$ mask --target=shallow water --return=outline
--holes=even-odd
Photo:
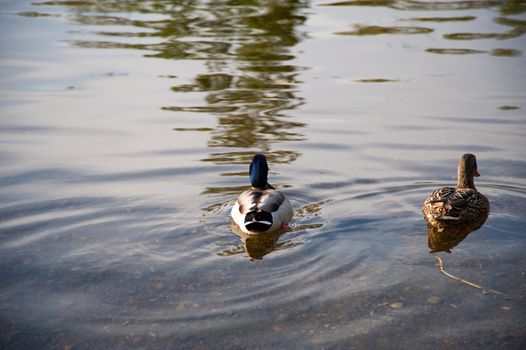
[[[319,349],[323,348],[518,349],[526,347],[526,159],[526,82],[526,7],[522,1],[350,1],[346,2],[306,1],[271,2],[263,1],[86,1],[0,1],[0,187],[0,347],[9,349],[250,348]],[[454,184],[457,160],[465,152],[476,153],[481,174],[475,184],[491,201],[491,213],[485,224],[451,249],[431,254],[420,206],[436,187]],[[239,237],[231,226],[228,213],[238,194],[248,186],[248,163],[255,152],[265,152],[270,160],[270,181],[291,199],[296,214],[289,232],[259,240]],[[487,292],[449,278],[439,271],[434,254],[443,260],[447,273],[484,287]]]

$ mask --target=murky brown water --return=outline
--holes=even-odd
[[[406,349],[523,349],[526,345],[526,162],[523,155],[526,148],[526,7],[524,1],[248,1],[0,1],[0,347],[8,349],[223,349]],[[481,174],[475,184],[491,200],[491,215],[480,230],[440,237],[427,231],[419,208],[434,188],[455,183],[456,164],[462,152],[476,153]],[[230,226],[229,211],[238,194],[248,186],[247,166],[255,152],[266,152],[271,168],[270,180],[293,202],[295,216],[291,231],[280,236],[247,237]],[[438,269],[435,255],[441,258],[448,273],[484,288],[488,292],[447,277]]]

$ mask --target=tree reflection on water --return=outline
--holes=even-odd
[[[298,67],[289,62],[295,57],[289,50],[302,39],[296,28],[307,19],[301,13],[308,3],[303,1],[240,1],[153,1],[99,2],[85,1],[65,2],[55,1],[38,3],[41,5],[68,5],[72,12],[72,20],[81,25],[118,26],[125,30],[97,31],[97,35],[106,40],[79,40],[71,41],[75,46],[102,48],[123,48],[149,51],[146,57],[180,60],[204,61],[207,72],[196,75],[190,83],[181,84],[171,87],[174,94],[206,93],[203,105],[195,106],[170,105],[162,107],[163,110],[188,113],[205,113],[217,116],[217,126],[207,128],[174,128],[175,132],[188,131],[209,131],[211,135],[208,147],[237,148],[232,152],[215,153],[203,161],[229,160],[235,163],[243,162],[256,151],[270,152],[270,162],[290,162],[297,158],[298,153],[284,150],[273,151],[273,146],[276,142],[302,140],[304,136],[297,130],[305,125],[292,120],[284,111],[293,109],[303,103],[296,90]],[[141,39],[142,43],[121,38]]]
[[[230,2],[228,7],[223,3],[212,3],[210,7],[215,20],[197,28],[206,39],[223,43],[219,52],[212,50],[206,62],[210,73],[197,75],[192,83],[172,87],[175,93],[194,92],[208,92],[205,98],[206,106],[188,107],[170,106],[163,109],[172,110],[197,111],[201,110],[218,116],[218,123],[211,133],[209,147],[221,147],[243,149],[234,151],[215,153],[202,160],[223,163],[247,163],[255,151],[269,152],[269,162],[290,162],[297,158],[298,153],[284,150],[273,151],[273,144],[284,141],[301,140],[303,136],[296,130],[305,125],[290,119],[283,111],[292,109],[303,103],[295,90],[298,68],[288,62],[295,57],[290,52],[290,48],[299,42],[300,38],[294,27],[304,22],[305,17],[297,14],[304,5],[299,1],[279,2],[253,2]]]

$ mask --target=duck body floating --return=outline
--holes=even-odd
[[[293,214],[291,203],[282,193],[278,191],[268,183],[268,166],[266,158],[263,154],[256,154],[253,158],[249,170],[250,179],[252,188],[241,193],[231,211],[231,216],[234,222],[239,226],[240,230],[248,234],[261,234],[273,232],[285,228],[292,218]]]
[[[425,201],[423,207],[424,220],[430,225],[437,228],[453,227],[466,225],[470,226],[473,225],[472,230],[479,228],[485,221],[488,216],[490,207],[488,199],[475,189],[474,178],[480,176],[477,167],[476,157],[472,154],[464,154],[459,161],[457,172],[457,187],[445,187],[435,190]]]

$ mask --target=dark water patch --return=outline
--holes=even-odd
[[[240,59],[246,61],[266,61],[264,60],[271,61],[284,61],[293,60],[296,56],[289,54],[283,54],[267,52],[270,45],[266,44],[262,44],[257,47],[252,47],[248,50],[242,51],[238,50],[235,55]]]
[[[505,17],[499,17],[495,19],[495,23],[506,26],[512,27],[512,29],[507,32],[500,35],[499,39],[503,40],[516,38],[521,36],[526,33],[526,21],[522,19],[518,19]]]
[[[131,32],[103,31],[96,31],[98,32],[93,32],[93,34],[101,36],[113,37],[128,38],[137,38],[154,37],[155,35],[154,33],[144,32]]]
[[[491,56],[502,57],[517,57],[522,56],[522,52],[521,50],[511,49],[498,48],[490,51]],[[501,109],[503,108],[498,107]]]
[[[97,5],[97,2],[93,1],[69,1],[66,0],[62,1],[51,1],[35,2],[34,5],[37,6],[69,6],[76,7],[80,6],[82,6],[80,7]]]
[[[23,11],[25,12],[21,12],[17,13],[17,15],[25,17],[60,17],[60,15],[58,14],[41,12],[31,11]]]
[[[446,39],[451,40],[473,40],[500,38],[501,34],[495,33],[454,33],[450,34],[445,34],[442,36]]]
[[[289,89],[293,87],[296,82],[293,76],[281,77],[275,80],[266,77],[260,76],[259,77],[253,76],[240,76],[236,84],[236,87],[242,89],[255,89],[262,90]]]
[[[180,42],[175,41],[171,42],[169,46],[162,44],[144,45],[143,49],[157,51],[155,54],[146,54],[145,57],[161,58],[168,59],[226,59],[231,56],[230,50],[231,44],[226,42],[208,41],[200,40],[202,41]]]
[[[191,131],[196,132],[194,131],[201,132],[209,132],[215,130],[212,128],[203,127],[199,128],[173,128],[174,131]]]
[[[202,74],[195,77],[195,83],[176,86],[171,88],[175,92],[181,92],[198,91],[202,92],[220,90],[226,89],[231,87],[234,78],[232,75],[221,73],[216,73],[212,74]]]
[[[286,96],[287,92],[279,91],[274,91],[269,95],[264,91],[256,89],[248,89],[238,89],[231,91],[218,91],[211,93],[206,97],[206,101],[210,104],[223,103],[227,104],[246,103],[259,104],[263,103],[270,106],[281,102],[285,103],[289,100]]]
[[[239,89],[240,92],[243,89],[265,90],[286,89],[290,89],[295,82],[293,76],[285,77],[281,77],[275,81],[272,77],[242,76],[235,77],[227,74],[222,74],[216,73],[214,74],[198,75],[195,79],[195,84],[185,84],[173,87],[172,90],[175,92],[190,92],[194,91],[203,92],[222,90],[233,88]]]
[[[355,29],[351,31],[336,32],[335,34],[340,35],[355,35],[360,36],[371,35],[394,34],[408,35],[409,34],[424,34],[429,33],[434,31],[430,28],[419,27],[415,27],[393,26],[394,27],[379,26],[355,25]]]
[[[512,27],[512,29],[504,33],[456,33],[446,34],[442,37],[449,40],[470,40],[491,39],[506,40],[516,38],[522,36],[526,31],[526,21],[507,18],[505,17],[500,17],[495,19],[495,22],[499,24]]]
[[[519,106],[503,105],[501,106],[499,106],[498,109],[505,111],[509,111],[521,109],[520,108]]]
[[[456,10],[479,9],[501,6],[502,2],[495,0],[461,1],[449,1],[445,2],[437,1],[428,1],[400,0],[354,0],[350,1],[343,1],[321,4],[324,6],[360,6],[371,7],[376,6],[387,7],[398,10],[411,11],[447,11]]]
[[[524,27],[520,27],[522,28],[517,28],[513,29],[508,32],[502,34],[496,39],[503,40],[512,39],[517,38],[521,36],[526,33],[526,28]]]
[[[399,82],[399,80],[397,79],[389,79],[381,78],[377,78],[375,79],[365,79],[355,80],[355,82],[366,83],[390,83]]]
[[[295,122],[289,119],[282,118],[274,114],[284,108],[294,108],[295,106],[286,101],[280,100],[267,101],[268,105],[259,104],[254,108],[261,108],[257,114],[251,114],[245,113],[226,115],[220,117],[218,126],[211,134],[211,138],[207,144],[211,147],[233,147],[259,149],[271,149],[270,144],[279,141],[287,142],[304,140],[304,135],[294,130],[300,127],[304,127],[305,123]]]
[[[429,48],[424,51],[431,53],[437,54],[456,55],[461,55],[478,54],[485,53],[488,51],[471,49],[453,48]]]
[[[113,42],[107,41],[90,41],[76,40],[72,40],[67,42],[74,46],[85,48],[89,48],[112,49],[123,49],[146,50],[154,50],[155,45],[140,44],[122,43]]]
[[[512,1],[508,1],[503,3],[501,9],[500,7],[500,12],[504,15],[518,15],[523,13],[526,12],[526,4],[524,1],[520,0],[514,0]]]
[[[495,19],[495,23],[502,25],[508,26],[524,30],[524,27],[526,27],[526,20],[516,18],[502,17],[498,17]]]
[[[216,114],[227,113],[236,111],[239,107],[231,106],[226,106],[214,105],[212,106],[190,106],[186,107],[174,106],[165,106],[161,107],[162,110],[176,112],[187,112],[208,113],[212,113]]]
[[[144,21],[139,21],[124,17],[116,16],[90,15],[85,15],[81,16],[75,16],[75,22],[82,25],[105,26],[131,26],[145,27],[152,22]],[[113,36],[113,34],[119,32],[95,32],[101,35]],[[121,32],[124,34],[123,37],[127,37],[132,33],[126,32]],[[146,33],[136,33],[140,34],[149,35],[147,34],[155,35],[155,33]]]
[[[431,22],[465,22],[474,20],[478,17],[472,16],[461,16],[457,17],[421,17],[406,19],[410,21]]]
[[[302,69],[302,68],[297,66],[291,65],[287,65],[280,62],[277,64],[268,61],[266,65],[258,65],[254,64],[246,67],[241,67],[242,72],[243,71],[257,72],[264,73],[290,73],[295,72]]]
[[[146,54],[143,56],[147,57],[171,59],[193,59],[197,60],[206,59],[210,59],[212,54],[214,59],[225,59],[229,57],[230,44],[226,43],[206,41],[195,41],[189,42],[175,41],[171,42],[169,46],[162,44],[136,44],[120,42],[102,41],[68,40],[67,42],[74,46],[85,48],[114,49],[128,49],[148,51],[152,51],[157,53]]]
[[[292,30],[295,25],[306,19],[299,14],[288,16],[302,5],[296,3],[264,6],[236,6],[232,4],[225,6],[215,5],[196,7],[191,4],[180,4],[175,11],[170,3],[153,5],[149,3],[138,4],[134,3],[120,4],[113,7],[109,4],[97,3],[84,12],[80,11],[72,21],[84,25],[119,25],[151,30],[151,32],[121,32],[127,37],[136,35],[157,37],[161,39],[170,38],[170,40],[163,40],[157,44],[140,44],[133,46],[101,41],[96,42],[72,41],[73,44],[83,47],[116,48],[131,48],[156,51],[155,55],[147,53],[146,57],[154,57],[178,59],[184,58],[201,59],[226,59],[236,57],[244,61],[283,61],[292,59],[294,56],[276,47],[294,45],[299,39]],[[136,20],[123,16],[94,15],[89,13],[115,12],[120,9],[123,13],[138,12],[144,14],[146,19],[148,14],[163,15],[163,20],[140,19]],[[102,32],[102,36],[119,36],[119,32]],[[268,24],[280,20],[279,31],[276,26]],[[192,38],[192,40],[178,40],[184,37]],[[235,51],[230,51],[236,42]]]
[[[490,55],[498,57],[517,57],[522,56],[522,52],[521,50],[509,49],[494,49],[490,51]]]
[[[365,6],[369,7],[370,6],[391,6],[397,1],[395,0],[354,0],[352,1],[342,1],[329,3],[321,4],[321,6]]]

